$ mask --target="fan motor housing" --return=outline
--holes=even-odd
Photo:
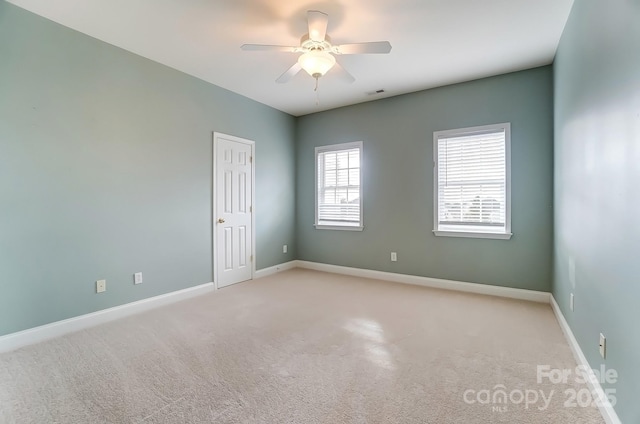
[[[327,51],[331,51],[332,47],[330,35],[325,35],[324,41],[315,41],[310,38],[308,33],[301,37],[300,44],[301,47],[310,51],[313,50]]]

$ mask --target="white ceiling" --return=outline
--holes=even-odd
[[[261,0],[8,0],[13,4],[86,34],[296,116],[356,103],[548,64],[552,61],[573,0]],[[295,62],[297,54],[241,51],[240,46],[245,43],[296,45],[307,29],[306,10],[319,10],[329,14],[328,32],[334,44],[388,40],[394,47],[389,55],[340,56],[338,60],[357,80],[350,85],[330,72],[320,80],[319,94],[320,104],[316,105],[313,79],[303,71],[286,84],[278,84],[274,81]],[[379,89],[386,90],[382,95],[367,95]]]

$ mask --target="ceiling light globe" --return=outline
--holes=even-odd
[[[303,69],[310,75],[315,78],[323,76],[335,65],[336,61],[335,57],[330,53],[322,51],[310,51],[303,54],[298,58],[298,62]]]

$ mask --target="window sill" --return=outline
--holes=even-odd
[[[438,236],[447,237],[472,238],[497,239],[508,240],[512,237],[513,233],[489,233],[471,232],[453,231],[449,231],[433,230],[434,235]]]
[[[313,226],[317,229],[324,230],[329,230],[350,231],[363,231],[364,226],[360,226],[338,225],[332,225],[316,224]]]

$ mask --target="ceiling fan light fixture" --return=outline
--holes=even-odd
[[[335,65],[336,61],[335,57],[331,54],[324,51],[313,50],[301,55],[298,59],[299,65],[311,76],[315,78],[323,76]]]

